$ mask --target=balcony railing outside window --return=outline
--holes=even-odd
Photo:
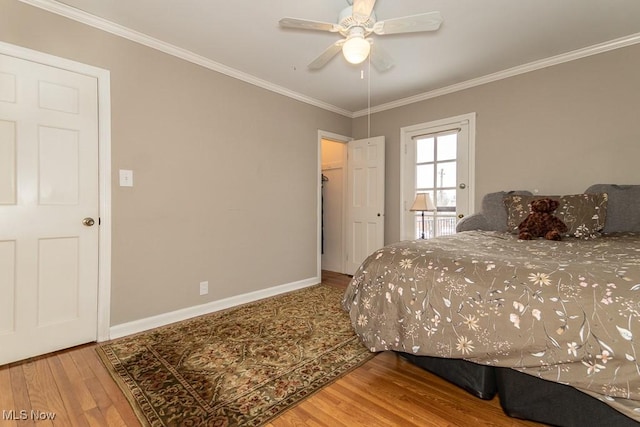
[[[424,222],[425,224],[425,239],[430,239],[434,237],[455,234],[456,230],[456,218],[454,215],[450,216],[444,216],[438,215],[437,217],[425,214]],[[416,239],[420,238],[422,234],[422,217],[419,213],[415,218],[416,224],[415,231],[416,229]]]

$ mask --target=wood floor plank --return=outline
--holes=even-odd
[[[37,426],[52,426],[56,425],[65,426],[72,426],[73,424],[61,398],[56,384],[48,364],[46,357],[32,359],[23,365],[23,369],[28,389],[29,398],[31,405],[30,417],[37,421]],[[40,419],[40,414],[54,414],[54,419]]]
[[[305,401],[305,406],[299,410],[301,413],[305,414],[305,425],[322,426],[349,427],[348,424],[346,424],[337,419],[332,413],[332,407],[322,404],[321,399],[312,399],[314,400]]]
[[[15,404],[15,409],[18,411],[31,411],[32,408],[29,396],[29,390],[24,371],[24,364],[14,364],[9,367],[11,380],[10,388],[7,392],[12,393]],[[35,425],[34,421],[28,418],[20,421],[20,426],[30,427]]]
[[[64,406],[73,426],[82,427],[90,427],[83,414],[96,406],[92,399],[90,403],[86,405],[86,398],[88,391],[74,380],[73,373],[65,370],[62,364],[62,359],[65,354],[45,359],[48,363]]]
[[[17,421],[10,419],[13,412],[9,411],[16,411],[17,407],[14,398],[13,393],[0,393],[0,413],[3,427],[17,427]],[[11,386],[11,377],[9,364],[0,368],[0,384],[5,384],[10,390]]]
[[[373,407],[383,407],[393,412],[397,417],[406,419],[407,414],[412,414],[412,421],[418,425],[427,425],[430,423],[439,423],[446,422],[446,418],[442,418],[443,414],[431,411],[430,412],[415,409],[420,408],[425,396],[415,395],[407,395],[406,390],[400,387],[389,387],[390,384],[386,383],[382,385],[376,380],[372,380],[367,375],[363,376],[354,371],[349,377],[349,381],[345,381],[345,387],[355,393],[359,393],[365,397]]]
[[[82,379],[85,380],[91,379],[95,377],[94,367],[92,363],[93,357],[93,352],[95,352],[95,344],[88,344],[90,345],[80,346],[75,348],[74,351],[70,351],[68,354],[71,359],[74,363]],[[88,352],[90,353],[90,357],[85,358],[85,354]]]
[[[84,414],[90,426],[95,427],[110,427],[110,426],[103,413],[99,408],[93,408],[85,412]]]
[[[75,362],[88,368],[92,376],[86,379],[85,383],[97,404],[98,407],[103,414],[107,414],[107,419],[122,419],[126,426],[134,427],[140,425],[140,423],[129,403],[126,397],[122,392],[98,357],[95,345],[83,347],[71,355]],[[117,415],[113,413],[115,411]]]
[[[344,386],[343,381],[336,381],[330,388],[325,389],[327,393],[339,399],[340,403],[336,408],[342,413],[349,414],[349,421],[354,423],[354,425],[369,426],[387,426],[391,427],[399,425],[399,419],[385,407],[377,407],[375,412],[371,411],[371,406],[364,395],[360,393],[355,393]]]
[[[98,406],[86,384],[84,379],[76,364],[69,353],[61,353],[58,358],[52,358],[52,361],[58,361],[51,364],[53,373],[59,375],[59,381],[65,383],[65,387],[61,387],[61,391],[68,392],[73,389],[73,396],[83,410],[90,410]]]
[[[350,426],[334,416],[335,409],[340,402],[339,399],[335,399],[323,389],[304,401],[304,405],[295,407],[288,416],[281,416],[275,419],[272,423],[273,427],[283,427],[297,425],[312,425],[325,426],[330,425],[333,427],[348,427]],[[292,422],[293,417],[298,417],[305,423]]]
[[[108,427],[123,427],[136,426],[140,424],[137,418],[130,420],[125,420],[120,412],[116,406],[112,406],[108,408],[107,407],[106,412],[102,411]]]
[[[86,393],[84,400],[88,406],[84,415],[90,426],[127,427],[140,425],[138,420],[125,397],[110,376],[108,372],[97,356],[95,349],[96,345],[80,346],[74,351],[67,354],[64,363],[65,367],[74,377],[76,386]],[[104,388],[103,384],[107,385],[108,391]]]

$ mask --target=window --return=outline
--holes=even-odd
[[[436,212],[424,211],[424,234],[426,239],[455,233],[456,224],[458,220],[473,211],[473,171],[475,128],[475,113],[407,127],[401,129],[402,160],[401,165],[401,240],[421,238],[423,230],[423,216],[421,212],[413,212],[409,210],[417,193],[427,193],[436,206]]]
[[[425,218],[422,222],[422,213],[416,212],[415,238],[420,238],[424,233],[425,239],[455,233],[456,215],[457,149],[458,129],[437,134],[424,135],[413,137],[416,145],[416,176],[415,193],[427,193],[436,206],[436,212],[425,212]]]

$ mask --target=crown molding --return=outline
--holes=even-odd
[[[449,86],[354,112],[336,106],[299,93],[211,60],[187,50],[161,41],[147,35],[53,0],[18,0],[21,2],[76,21],[171,55],[220,73],[256,86],[323,109],[351,118],[356,118],[419,102],[507,78],[582,58],[640,43],[640,33],[633,34],[606,42],[518,66]]]
[[[378,105],[369,109],[365,109],[354,112],[351,117],[355,118],[365,116],[371,113],[376,113],[411,104],[444,95],[522,74],[590,56],[640,43],[640,33],[630,35],[609,41],[555,56],[532,62],[463,82],[420,94],[383,104]]]
[[[352,112],[322,101],[307,96],[219,63],[185,49],[164,42],[147,35],[64,4],[51,0],[18,0],[24,3],[73,20],[171,55],[203,67],[237,79],[259,87],[288,97],[353,119]]]

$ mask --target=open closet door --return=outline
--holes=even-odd
[[[348,161],[347,174],[348,178],[347,191],[347,256],[346,269],[347,274],[353,274],[368,255],[384,245],[384,206],[385,196],[384,192],[385,176],[385,141],[383,136],[358,140],[348,142]]]

